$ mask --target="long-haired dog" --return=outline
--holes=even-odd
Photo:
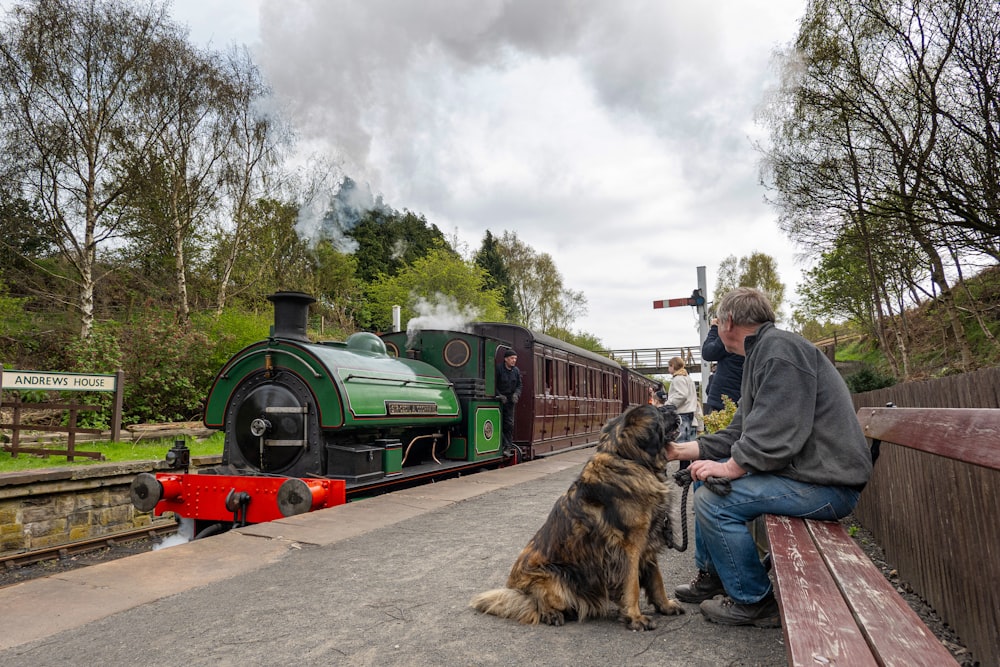
[[[657,560],[658,552],[671,541],[668,517],[673,507],[673,485],[667,483],[667,443],[676,438],[679,421],[674,410],[642,405],[633,408],[604,426],[596,451],[567,492],[558,499],[549,516],[515,561],[505,587],[478,594],[470,603],[476,610],[528,624],[544,623],[559,626],[567,619],[613,616],[615,610],[630,630],[652,630],[657,625],[640,611],[640,586],[658,613],[669,615],[683,613],[681,605],[667,596]]]

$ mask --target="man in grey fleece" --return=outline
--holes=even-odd
[[[745,356],[739,406],[730,427],[688,443],[669,443],[670,459],[693,461],[688,469],[696,482],[712,477],[730,479],[730,492],[722,496],[701,483],[694,493],[696,577],[690,584],[676,588],[675,597],[686,602],[698,602],[705,619],[724,624],[776,627],[781,623],[769,578],[746,523],[766,513],[835,521],[851,513],[872,471],[871,453],[854,411],[848,388],[834,366],[818,348],[800,336],[774,328],[775,312],[764,294],[752,288],[738,288],[725,295],[717,306],[719,334],[728,351]]]

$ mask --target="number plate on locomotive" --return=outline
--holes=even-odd
[[[421,415],[438,415],[438,408],[437,404],[430,402],[392,401],[386,401],[386,414],[392,416]]]

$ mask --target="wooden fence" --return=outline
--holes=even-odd
[[[12,400],[0,400],[0,408],[10,408],[11,422],[0,423],[0,430],[11,430],[10,444],[5,444],[1,447],[15,458],[21,453],[46,456],[55,455],[66,456],[69,462],[78,456],[103,460],[102,453],[76,450],[76,434],[102,434],[102,429],[79,427],[77,423],[79,412],[102,411],[100,406],[80,404],[76,400],[52,402],[35,402],[27,403],[22,400],[21,392],[66,393],[113,393],[113,403],[111,421],[111,441],[119,441],[123,404],[123,371],[119,370],[114,374],[96,374],[4,369],[0,368],[0,396],[6,391],[12,390],[16,392]],[[20,444],[22,431],[41,431],[67,433],[67,449],[37,447],[26,447]],[[22,420],[26,410],[55,413],[69,413],[67,425],[24,424]]]
[[[886,388],[853,395],[855,409],[862,407],[883,407],[890,402],[899,407],[986,408],[1000,408],[1000,368],[989,368],[963,374],[922,381],[902,383]]]
[[[1000,665],[1000,471],[883,442],[872,480],[862,495],[854,515],[872,534],[900,575],[953,628],[981,665]],[[890,403],[898,407],[1000,408],[1000,369],[986,369],[961,375],[903,384],[853,396],[855,407],[880,407]],[[979,583],[973,594],[963,588],[960,581]],[[995,446],[1000,447],[1000,433],[989,435],[995,439]]]
[[[3,450],[10,453],[12,458],[17,458],[20,453],[47,456],[65,456],[68,461],[74,461],[75,457],[82,457],[103,460],[103,455],[99,452],[83,451],[76,449],[76,434],[101,434],[103,429],[81,427],[76,424],[80,412],[94,412],[102,410],[100,406],[84,405],[73,402],[65,403],[48,402],[42,403],[22,403],[19,396],[10,401],[0,401],[0,408],[11,408],[12,419],[10,423],[0,423],[0,429],[12,431],[11,442],[2,446]],[[49,448],[37,446],[25,446],[21,444],[21,430],[57,432],[67,433],[66,449]],[[26,409],[55,413],[68,412],[68,422],[64,425],[52,425],[32,424],[26,425],[22,423],[22,413]]]

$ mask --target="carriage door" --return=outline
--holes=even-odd
[[[538,442],[551,439],[555,409],[555,399],[553,381],[553,360],[545,356],[543,348],[536,346],[537,351],[534,357],[535,393],[535,418],[533,426],[533,441]]]

